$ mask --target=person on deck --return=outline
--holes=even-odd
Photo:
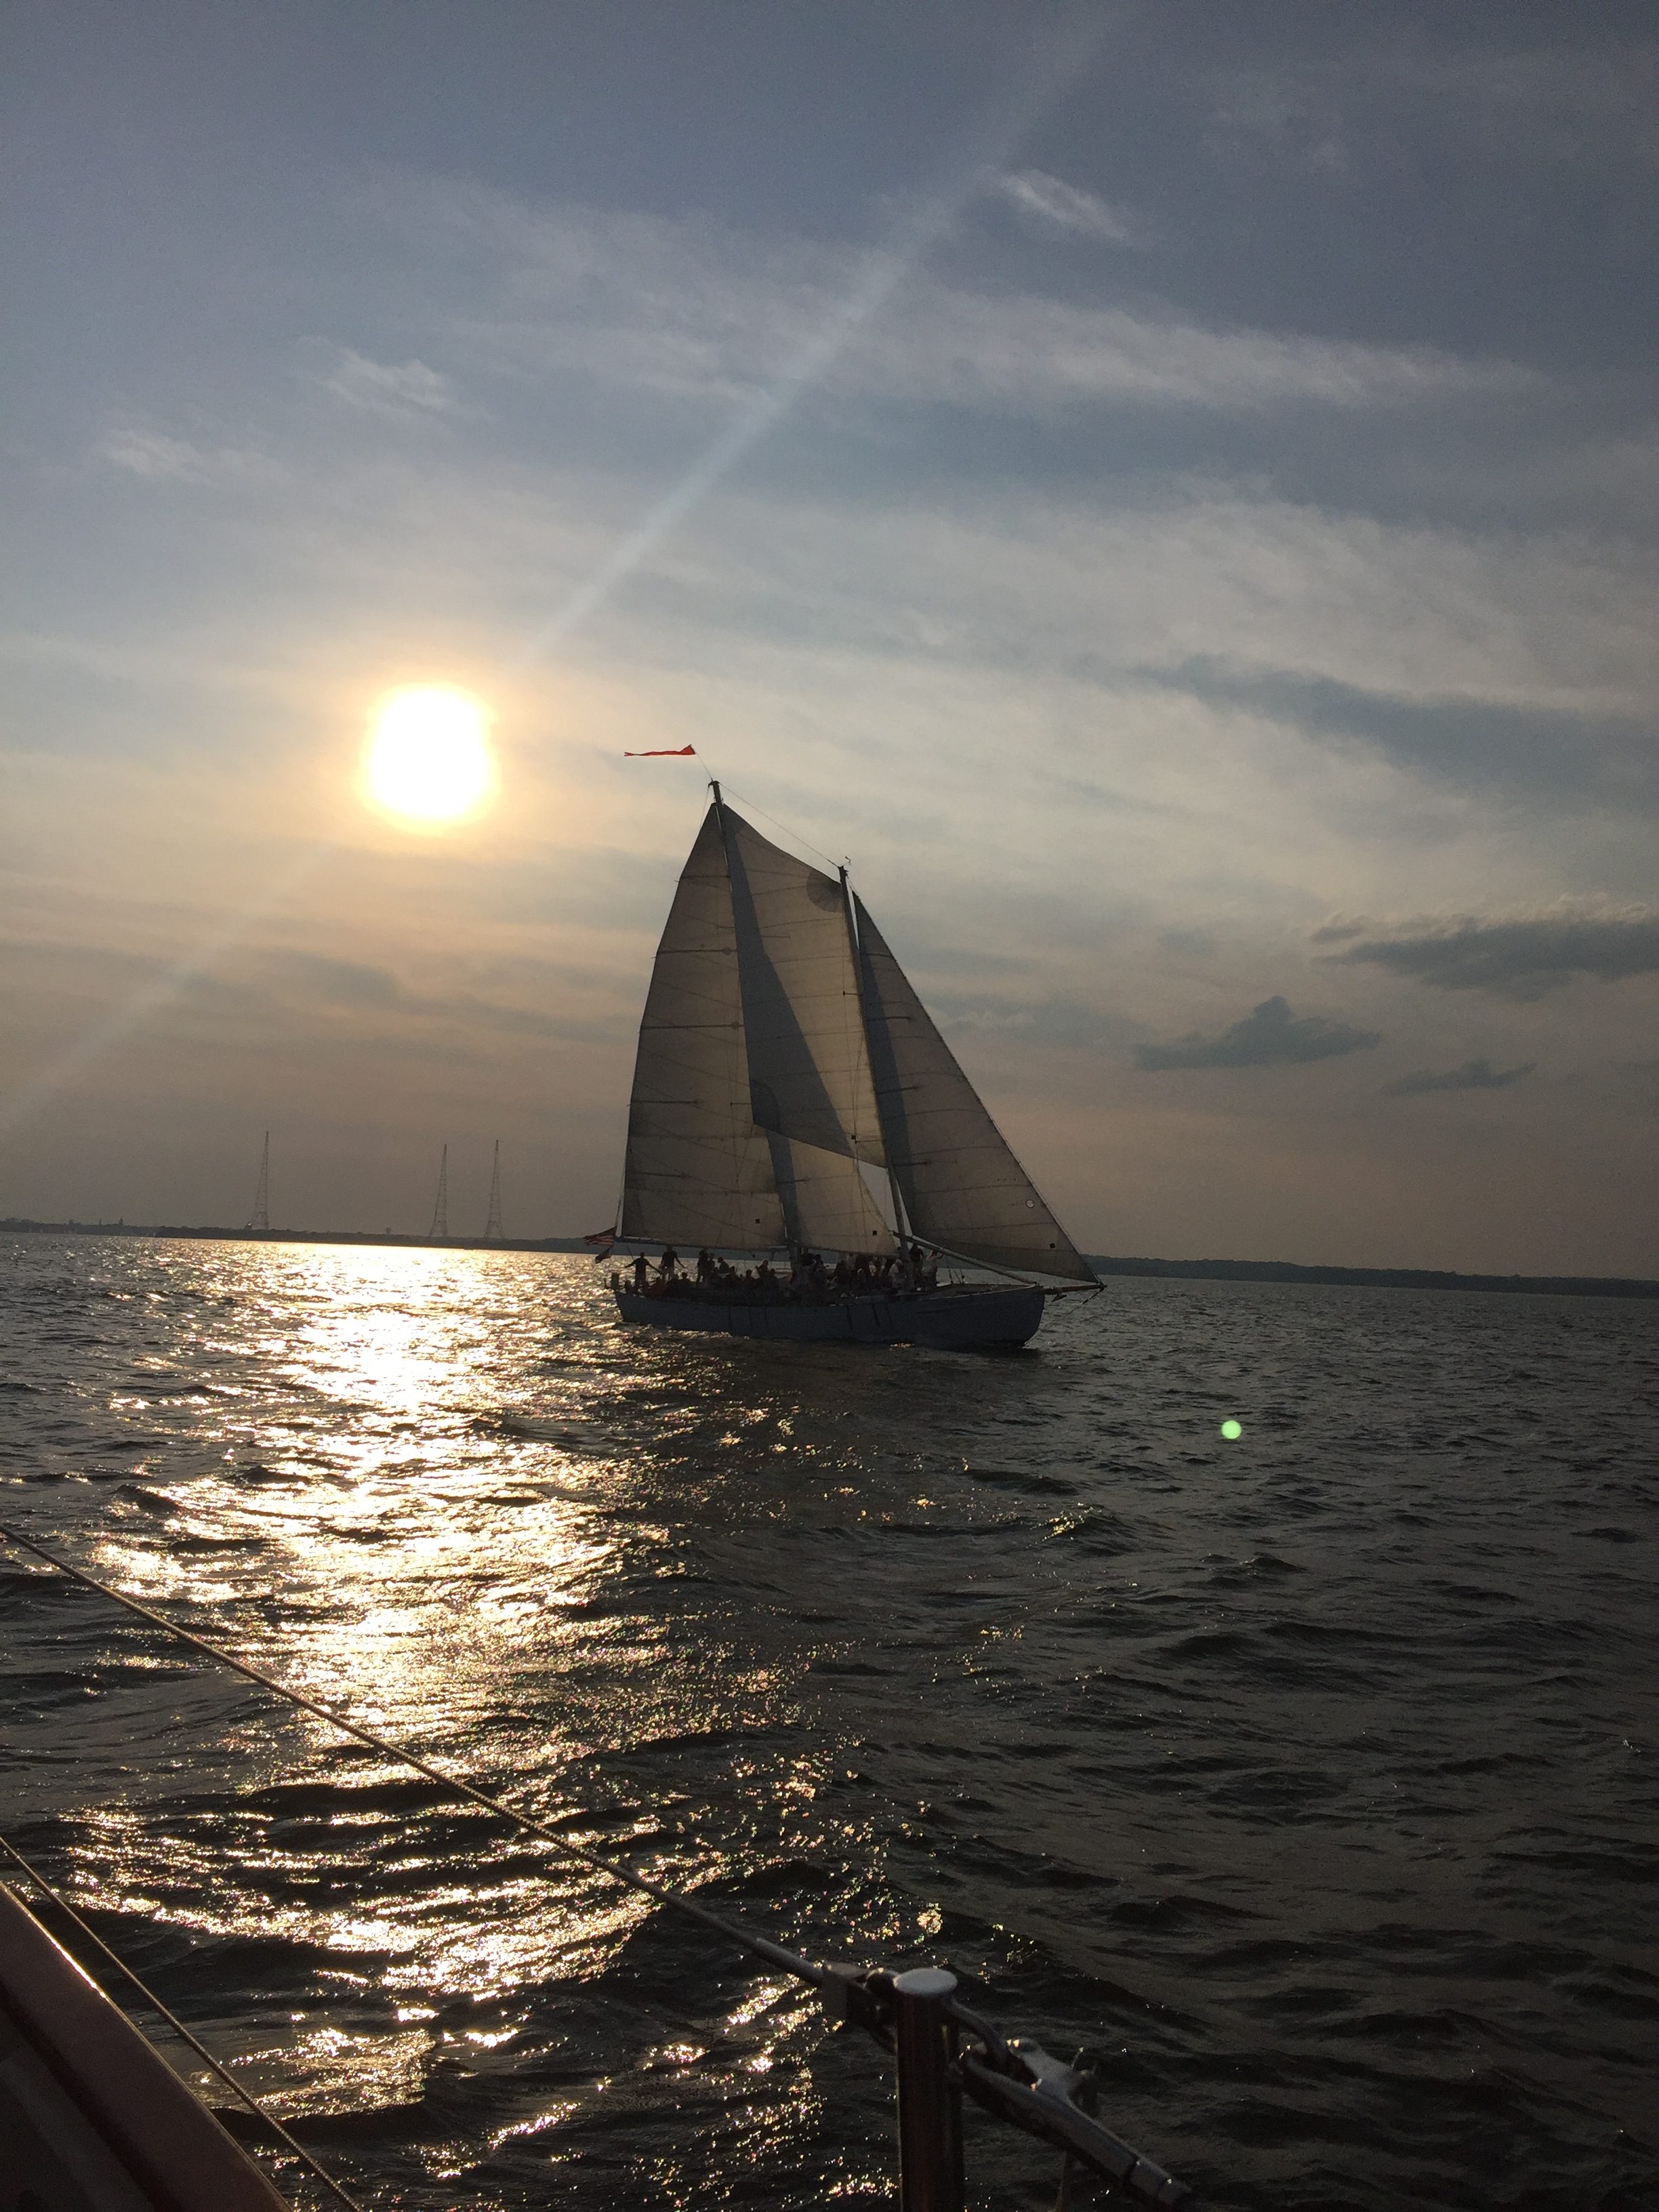
[[[636,1294],[644,1295],[647,1288],[649,1277],[649,1262],[647,1256],[642,1251],[635,1255],[633,1264],[634,1288]]]
[[[659,1264],[659,1279],[665,1283],[678,1276],[679,1267],[678,1253],[672,1245],[665,1245]]]

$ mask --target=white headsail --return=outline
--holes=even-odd
[[[776,1185],[791,1243],[819,1250],[886,1254],[896,1249],[894,1237],[855,1163],[847,1155],[806,1146],[769,1131]]]
[[[844,887],[841,883],[773,845],[727,807],[722,811],[733,905],[755,1122],[759,1126],[823,1151],[852,1154],[878,1165],[884,1162]]]
[[[889,1157],[913,1233],[931,1243],[994,1267],[1085,1282],[1097,1279],[1014,1156],[860,901],[854,901],[869,1048]]]

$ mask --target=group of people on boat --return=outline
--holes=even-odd
[[[853,1298],[905,1297],[935,1289],[938,1280],[939,1256],[912,1243],[888,1255],[845,1254],[830,1264],[823,1255],[804,1247],[793,1253],[787,1272],[775,1268],[765,1257],[753,1269],[740,1269],[705,1248],[698,1252],[694,1271],[684,1268],[674,1247],[666,1245],[654,1267],[643,1252],[633,1261],[631,1285],[614,1275],[611,1286],[648,1297],[696,1298],[713,1303],[824,1304]]]

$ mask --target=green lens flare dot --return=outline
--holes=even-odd
[[[1223,1422],[1220,1426],[1220,1433],[1223,1437],[1230,1441],[1237,1440],[1242,1437],[1243,1431],[1242,1425],[1237,1419],[1230,1418]]]

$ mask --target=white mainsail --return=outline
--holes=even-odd
[[[709,809],[682,877],[656,957],[641,1033],[631,1108],[620,1234],[625,1239],[732,1250],[804,1246],[842,1251],[891,1251],[895,1243],[857,1163],[883,1157],[844,888],[777,848],[717,800]]]
[[[1088,1282],[1097,1279],[1012,1153],[863,906],[854,900],[868,1042],[888,1154],[913,1233],[928,1243],[993,1267]]]
[[[991,1267],[1088,1282],[1094,1275],[1024,1174],[864,908],[839,882],[772,844],[721,802],[717,791],[682,875],[656,957],[640,1037],[631,1105],[620,1234],[623,1240],[739,1250],[804,1246],[834,1251],[892,1251],[896,1239],[860,1164],[889,1169],[914,1236]]]
[[[620,1235],[628,1240],[730,1249],[764,1249],[787,1242],[768,1142],[752,1118],[730,882],[716,808],[710,808],[682,875],[657,953],[640,1034],[630,1110]]]

